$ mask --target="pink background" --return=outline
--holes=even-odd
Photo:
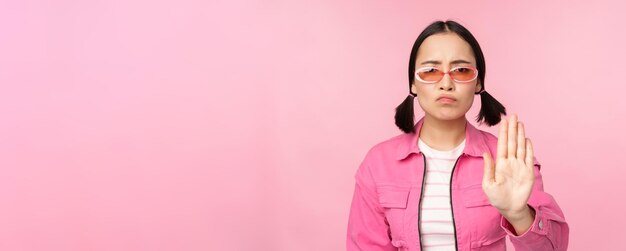
[[[624,6],[620,1],[457,1],[444,4],[437,1],[136,1],[114,0],[88,1],[40,1],[10,0],[0,2],[0,250],[344,250],[347,219],[356,168],[371,145],[401,133],[393,123],[394,108],[408,95],[406,70],[412,43],[423,28],[436,19],[454,18],[472,31],[482,45],[487,61],[486,89],[524,122],[543,170],[545,189],[556,197],[570,225],[570,250],[612,250],[623,243],[625,166],[623,162],[626,123],[624,78],[626,49]],[[478,98],[467,117],[473,122],[479,107]],[[495,133],[498,127],[480,128]]]

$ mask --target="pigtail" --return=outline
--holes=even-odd
[[[396,107],[395,122],[396,126],[400,128],[404,133],[415,133],[414,122],[414,99],[415,95],[412,93],[405,98],[405,99],[400,105]]]
[[[492,96],[484,90],[480,92],[481,100],[481,108],[479,113],[477,117],[477,122],[482,123],[483,120],[489,126],[493,126],[498,124],[501,120],[501,116],[502,114],[506,115],[506,110],[504,106]]]

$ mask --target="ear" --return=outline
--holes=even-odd
[[[475,93],[478,92],[482,89],[482,84],[480,80],[478,80],[475,88]]]
[[[417,87],[414,82],[411,86],[411,92],[417,95],[418,91],[417,93]]]

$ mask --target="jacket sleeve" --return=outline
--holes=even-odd
[[[389,226],[383,212],[383,210],[379,204],[378,197],[375,187],[375,183],[370,172],[366,158],[361,164],[356,173],[355,178],[356,182],[349,215],[347,231],[347,251],[394,251],[398,249],[391,244],[391,242]]]
[[[524,233],[516,235],[513,227],[502,215],[500,224],[507,234],[516,250],[522,251],[567,250],[569,237],[569,226],[565,219],[562,211],[553,197],[544,191],[542,177],[540,170],[541,166],[535,158],[534,162],[535,172],[534,170],[535,178],[533,189],[527,204],[535,211],[535,218],[530,228]]]

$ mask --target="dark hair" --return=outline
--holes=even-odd
[[[504,106],[489,94],[485,90],[485,85],[484,81],[485,75],[485,59],[479,44],[472,34],[463,25],[451,20],[446,21],[435,21],[425,28],[416,39],[412,48],[408,67],[409,85],[409,89],[410,95],[396,108],[395,121],[396,125],[405,133],[415,133],[414,123],[414,110],[413,99],[417,95],[411,92],[411,86],[414,80],[414,72],[418,49],[426,38],[439,33],[454,32],[467,42],[472,48],[476,62],[476,67],[478,70],[478,79],[481,84],[481,90],[475,94],[481,94],[481,108],[477,118],[477,122],[482,123],[483,120],[489,127],[498,124],[501,119],[501,114],[506,115],[506,110]]]

